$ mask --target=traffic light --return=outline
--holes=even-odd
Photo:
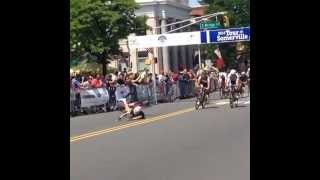
[[[229,21],[229,20],[228,16],[223,16],[223,23],[224,27],[229,27],[230,26]]]

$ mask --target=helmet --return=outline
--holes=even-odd
[[[242,71],[241,75],[245,75],[247,73],[243,72]]]
[[[205,71],[202,71],[201,75],[207,75],[208,73],[208,72],[204,70]]]
[[[230,72],[230,74],[236,74],[236,70],[232,69]]]

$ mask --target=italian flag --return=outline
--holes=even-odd
[[[219,70],[220,71],[224,68],[225,64],[224,65],[224,61],[221,55],[221,53],[218,47],[215,51],[214,51],[218,58],[216,59],[216,63],[217,67]]]

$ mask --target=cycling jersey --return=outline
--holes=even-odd
[[[246,82],[248,77],[246,75],[242,75],[241,77],[240,75],[240,81],[245,82]]]
[[[230,81],[232,85],[235,85],[237,80],[237,75],[233,74],[231,75],[230,76]]]
[[[209,83],[208,80],[208,76],[200,76],[200,79],[199,84],[201,84],[205,87],[207,88]]]
[[[237,84],[238,76],[235,74],[229,74],[228,77],[228,86],[232,85],[236,85]]]

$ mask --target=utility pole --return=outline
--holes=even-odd
[[[198,53],[199,58],[198,56],[199,65],[199,69],[201,69],[202,64],[201,63],[201,56],[200,45],[198,45],[198,47],[199,55]]]

